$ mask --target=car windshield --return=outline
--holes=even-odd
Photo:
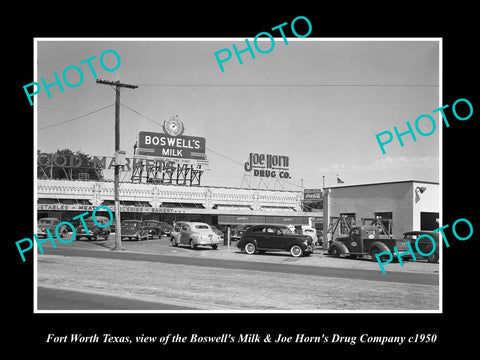
[[[196,225],[195,228],[196,229],[206,230],[210,229],[208,225]]]
[[[38,224],[41,225],[46,225],[53,224],[53,220],[47,219],[41,219]]]
[[[123,222],[122,225],[123,227],[128,228],[133,228],[137,226],[137,224],[138,223],[134,222],[126,221],[128,222]]]

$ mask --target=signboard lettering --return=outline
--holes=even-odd
[[[206,138],[181,135],[175,137],[164,133],[159,133],[147,132],[141,131],[139,135],[137,154],[146,156],[179,158],[197,160],[206,160],[205,149]]]
[[[289,157],[284,155],[258,154],[260,153],[249,153],[249,161],[244,163],[244,169],[247,173],[253,170],[253,176],[264,177],[270,177],[275,178],[278,173],[278,177],[283,178],[290,179],[291,177],[288,171],[289,169]]]
[[[304,189],[304,200],[307,201],[319,201],[323,199],[322,190],[320,189]]]

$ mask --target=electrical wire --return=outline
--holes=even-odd
[[[173,86],[209,87],[241,87],[245,86],[260,87],[324,87],[434,87],[438,88],[440,85],[424,84],[200,84],[196,83],[188,84],[178,84],[166,83],[164,84],[138,84],[138,86],[149,87],[167,87]]]
[[[58,123],[57,123],[42,127],[39,127],[38,130],[41,130],[57,126],[61,125],[65,123],[73,121],[87,116],[103,110],[114,105],[115,104],[111,104],[101,108],[82,115],[75,117],[71,119],[65,120]]]

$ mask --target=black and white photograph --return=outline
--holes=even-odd
[[[288,38],[265,36],[252,39],[119,39],[40,39],[36,42],[39,84],[31,85],[31,93],[37,89],[37,235],[40,240],[37,255],[37,311],[133,310],[172,311],[441,311],[439,232],[441,208],[439,155],[441,127],[437,128],[440,106],[441,39],[350,39]],[[468,115],[468,103],[457,104],[459,114]],[[310,21],[301,18],[296,21],[308,30]]]
[[[110,9],[98,6],[74,21],[69,10],[55,21],[59,9],[26,10],[21,24],[33,24],[9,38],[7,48],[17,53],[6,72],[17,115],[6,119],[9,148],[4,175],[13,198],[6,205],[8,307],[16,319],[5,342],[14,348],[26,341],[41,354],[91,354],[100,347],[124,355],[180,356],[184,352],[228,356],[254,353],[261,348],[274,356],[291,351],[313,355],[374,353],[437,354],[453,346],[473,347],[476,333],[464,327],[474,314],[478,216],[471,206],[476,203],[476,123],[478,115],[472,12],[459,6],[450,12],[404,5],[393,12],[381,9],[374,13],[366,4],[334,10],[307,6],[263,12],[246,6],[215,12],[156,10],[137,4]]]

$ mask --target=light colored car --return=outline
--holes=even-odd
[[[170,240],[173,244],[173,239],[178,236],[182,227],[182,225],[186,223],[186,221],[177,221],[179,222],[174,222],[173,227],[170,232]]]
[[[306,235],[311,237],[315,245],[318,245],[319,243],[318,237],[316,229],[310,226],[306,225],[288,225],[287,227],[294,233],[302,235]]]
[[[307,235],[311,237],[315,244],[319,243],[318,242],[317,232],[315,228],[309,227],[311,226],[302,225],[301,228],[301,234],[303,235]]]
[[[182,224],[180,231],[171,239],[172,246],[185,245],[189,245],[192,249],[196,249],[198,245],[205,246],[210,246],[214,249],[217,249],[219,244],[223,243],[223,241],[219,235],[215,233],[209,225],[205,223],[199,222],[186,222]]]

